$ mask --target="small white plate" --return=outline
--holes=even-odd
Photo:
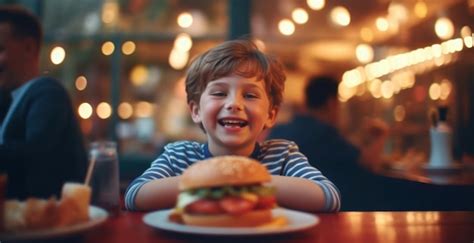
[[[89,210],[89,220],[85,222],[80,223],[61,227],[51,228],[45,229],[20,231],[16,232],[0,232],[0,241],[19,240],[34,240],[43,239],[54,238],[72,235],[94,228],[106,221],[108,214],[104,209],[90,205]]]
[[[276,228],[264,227],[260,228],[256,227],[239,227],[235,228],[223,227],[205,227],[184,225],[173,222],[169,220],[169,216],[173,209],[162,210],[149,213],[143,217],[143,221],[148,225],[152,227],[164,230],[182,233],[194,234],[211,235],[258,235],[279,234],[293,232],[303,230],[314,226],[320,222],[319,218],[314,215],[302,212],[282,208],[272,209],[273,217],[284,216],[288,219],[288,225]]]

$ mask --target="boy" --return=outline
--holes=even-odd
[[[207,137],[207,144],[189,141],[181,141],[166,145],[164,151],[141,176],[137,178],[129,185],[125,197],[125,204],[128,210],[149,210],[173,207],[178,193],[178,177],[191,164],[210,157],[224,155],[238,155],[254,158],[266,166],[272,175],[272,183],[276,188],[276,198],[280,206],[306,211],[337,211],[340,207],[340,197],[337,188],[315,168],[310,166],[305,156],[299,152],[296,144],[286,140],[268,140],[259,145],[256,140],[262,131],[273,126],[283,94],[285,75],[281,64],[258,50],[250,40],[235,40],[225,42],[205,52],[192,63],[187,73],[186,80],[187,101],[193,121],[201,126]]]

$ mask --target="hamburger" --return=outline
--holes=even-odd
[[[237,156],[220,156],[198,162],[187,168],[182,175],[179,182],[179,188],[180,192],[178,196],[174,214],[179,216],[184,224],[198,226],[231,227],[249,227],[261,225],[268,223],[272,221],[272,216],[271,209],[276,206],[275,189],[263,184],[270,181],[271,177],[266,167],[261,164],[257,161],[249,158]]]

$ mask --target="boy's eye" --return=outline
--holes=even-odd
[[[243,95],[245,96],[243,97],[247,98],[251,98],[252,99],[260,97],[256,94],[254,93],[247,93]]]
[[[222,97],[226,95],[226,93],[225,92],[217,91],[213,91],[215,92],[211,92],[210,95],[213,96]]]

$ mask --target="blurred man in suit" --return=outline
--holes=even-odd
[[[37,18],[26,10],[16,6],[2,5],[0,9],[0,173],[8,174],[7,198],[17,198],[22,199],[30,196],[47,197],[54,195],[59,196],[62,184],[66,181],[78,181],[83,180],[87,164],[87,156],[82,137],[68,93],[59,82],[54,79],[40,76],[39,65],[39,57],[42,38],[42,28]]]

